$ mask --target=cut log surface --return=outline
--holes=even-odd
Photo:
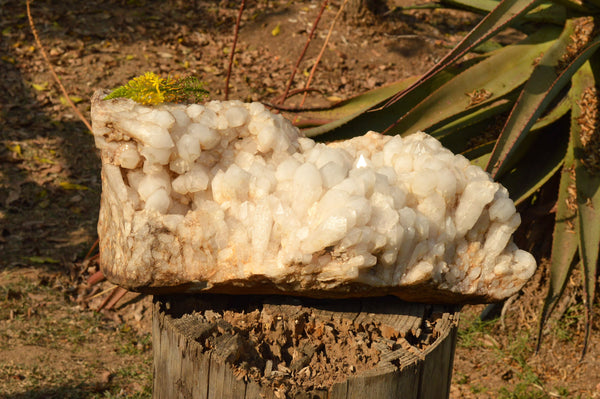
[[[448,398],[459,313],[458,307],[407,303],[392,297],[326,300],[280,296],[204,295],[154,296],[153,314],[154,380],[153,398],[160,398],[312,398],[348,399],[361,398]]]

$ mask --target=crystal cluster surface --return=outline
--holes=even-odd
[[[420,132],[404,137],[383,135],[373,132],[347,141],[322,144],[305,137],[282,116],[270,112],[260,103],[210,101],[206,104],[143,106],[127,99],[102,100],[105,93],[97,91],[92,100],[92,119],[96,146],[101,150],[103,187],[99,227],[102,269],[111,280],[128,288],[151,292],[179,292],[277,293],[328,297],[394,294],[406,300],[456,303],[499,300],[516,293],[535,271],[535,259],[512,242],[512,235],[521,221],[507,190],[462,156],[453,154],[432,137]]]

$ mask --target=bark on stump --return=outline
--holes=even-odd
[[[446,398],[449,394],[459,312],[459,307],[407,303],[392,297],[334,300],[301,298],[281,296],[239,296],[202,294],[154,296],[153,308],[154,388],[152,398],[278,398],[328,398],[332,399],[381,398]],[[358,353],[361,361],[354,365],[344,363]],[[349,356],[345,360],[335,359],[336,353]]]

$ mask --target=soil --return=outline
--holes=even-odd
[[[106,281],[90,286],[86,282],[98,269],[93,256],[100,192],[100,163],[90,133],[68,105],[29,29],[25,4],[22,0],[0,0],[0,173],[0,397],[13,398],[150,397],[152,373],[149,298],[129,292],[114,309],[97,310],[115,288]],[[195,75],[204,81],[212,99],[223,99],[226,75],[239,1],[207,1],[93,0],[88,2],[36,0],[30,10],[49,60],[77,108],[89,119],[89,98],[96,89],[115,87],[147,71],[176,75]],[[546,290],[548,266],[542,262],[537,275],[517,298],[506,303],[502,317],[492,311],[490,321],[478,321],[484,306],[465,307],[462,312],[451,397],[600,397],[600,340],[597,320],[593,326],[587,356],[579,363],[583,341],[584,311],[576,273],[559,308],[562,319],[552,321],[544,334],[542,350],[534,356],[537,319]],[[481,17],[470,13],[437,9],[416,9],[338,21],[313,80],[306,106],[327,104],[406,77],[422,74],[446,53]],[[280,98],[321,6],[319,1],[249,1],[244,12],[231,77],[229,98],[276,103]],[[341,2],[328,4],[304,59],[299,65],[291,90],[303,88]],[[545,254],[550,237],[547,214],[524,213],[524,219],[540,221],[535,242],[540,260]],[[418,0],[388,1],[389,7],[413,4]],[[285,104],[299,105],[301,96],[293,96]]]

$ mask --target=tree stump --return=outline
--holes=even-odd
[[[278,398],[362,398],[448,398],[451,378],[459,311],[458,307],[407,303],[391,297],[334,300],[302,298],[283,296],[240,296],[203,294],[155,296],[153,306],[154,398]]]

